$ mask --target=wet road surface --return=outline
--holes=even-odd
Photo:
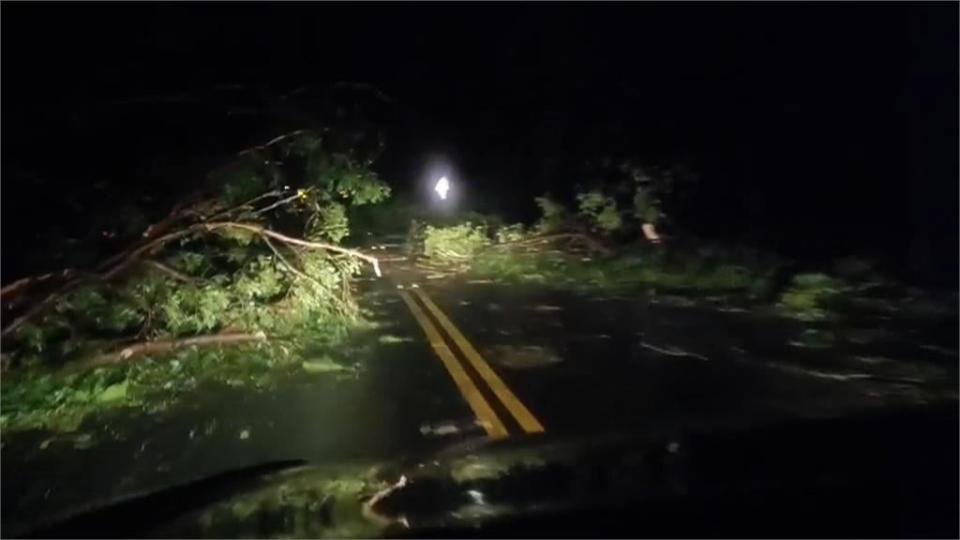
[[[77,436],[48,441],[47,433],[22,434],[3,441],[3,526],[15,530],[74,508],[262,462],[295,458],[321,463],[360,460],[397,460],[435,451],[461,440],[485,434],[497,438],[673,433],[705,427],[743,427],[800,418],[838,417],[868,410],[955,400],[957,381],[956,334],[931,343],[904,344],[852,338],[858,329],[850,328],[846,348],[825,350],[796,344],[805,325],[771,315],[667,297],[619,297],[539,286],[510,286],[459,276],[431,279],[387,249],[382,279],[363,278],[361,304],[376,324],[375,331],[343,353],[360,366],[355,375],[297,374],[264,392],[219,387],[203,388],[162,416],[117,416],[86,425]],[[78,439],[92,435],[89,445]]]

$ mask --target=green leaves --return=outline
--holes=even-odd
[[[236,274],[232,287],[235,294],[240,300],[246,302],[258,300],[263,301],[273,298],[282,292],[287,286],[285,276],[271,256],[261,255],[251,261]]]
[[[228,227],[219,229],[216,233],[228,241],[242,247],[248,246],[258,238],[256,234],[248,230]]]
[[[211,264],[206,256],[202,254],[188,251],[182,251],[170,257],[169,261],[171,265],[189,275],[201,275],[211,267]]]
[[[48,347],[48,343],[56,329],[47,325],[39,324],[26,324],[20,331],[20,337],[22,345],[27,351],[35,353],[44,353]]]
[[[538,234],[546,234],[559,231],[563,228],[568,218],[566,209],[563,204],[557,201],[547,194],[545,194],[534,199],[542,214],[541,219],[535,224],[534,228]]]
[[[316,211],[308,220],[305,232],[305,238],[312,240],[328,240],[338,244],[344,238],[349,235],[349,229],[345,206],[339,203],[331,202],[317,207]]]
[[[495,237],[498,244],[521,241],[526,235],[523,224],[518,223],[514,224],[506,225],[496,228]]]
[[[576,194],[579,206],[579,213],[593,228],[608,234],[619,230],[623,223],[618,211],[615,199],[604,194],[597,190]]]
[[[77,430],[83,419],[92,412],[131,404],[134,399],[128,394],[127,371],[124,367],[102,368],[83,374],[66,375],[42,372],[34,372],[19,374],[11,378],[5,377],[3,382],[2,402],[0,406],[3,411],[3,430],[33,429],[42,428],[58,431],[69,432]]]
[[[828,313],[826,309],[835,298],[848,290],[846,284],[839,280],[823,273],[809,273],[795,275],[789,287],[783,292],[778,305],[788,313],[802,320],[814,321],[826,318]]]
[[[197,334],[211,331],[219,327],[229,315],[230,297],[229,293],[221,287],[214,285],[199,287],[193,287],[187,286],[174,290],[160,306],[160,312],[166,327],[172,334]]]
[[[124,380],[124,382],[111,385],[106,388],[96,396],[96,400],[100,402],[110,402],[122,400],[127,397],[128,382]]]
[[[300,370],[302,358],[292,354],[305,342],[332,342],[343,338],[346,330],[358,321],[348,279],[361,268],[358,259],[276,241],[271,247],[257,231],[259,227],[295,237],[301,230],[307,239],[337,244],[350,234],[348,217],[352,206],[375,204],[389,197],[391,189],[349,151],[332,152],[316,132],[304,132],[241,154],[234,162],[210,175],[211,189],[180,205],[182,212],[159,234],[175,233],[167,243],[149,243],[140,236],[146,220],[134,207],[119,211],[119,221],[131,223],[120,232],[138,237],[125,253],[136,253],[139,246],[158,264],[130,266],[107,281],[95,279],[57,299],[52,308],[21,327],[12,340],[4,342],[4,358],[17,368],[35,367],[39,371],[3,377],[3,426],[74,429],[88,413],[140,402],[146,396],[164,394],[150,405],[161,409],[172,394],[195,387],[197,380],[212,378],[231,384],[261,385],[267,372],[281,364]],[[281,344],[265,343],[243,348],[244,355],[233,355],[229,349],[187,349],[159,356],[129,359],[130,366],[68,377],[59,372],[38,373],[74,358],[84,358],[131,343],[215,333],[228,329],[232,332],[260,332],[277,337]],[[253,231],[219,225],[213,230],[202,225],[212,221],[250,223]],[[89,269],[103,261],[89,261]]]
[[[484,227],[467,222],[459,225],[448,227],[435,227],[428,224],[424,230],[424,255],[429,258],[438,258],[469,259],[478,251],[491,243],[486,234]]]
[[[97,334],[117,335],[136,327],[143,322],[144,316],[139,307],[121,295],[107,289],[105,285],[91,285],[77,290],[61,299],[57,306],[57,311],[61,314],[60,325],[74,332],[82,329]],[[58,325],[51,320],[46,320],[47,329]]]
[[[306,373],[313,374],[348,371],[352,371],[350,367],[342,365],[336,362],[328,356],[323,356],[317,359],[309,360],[302,362],[301,367]]]

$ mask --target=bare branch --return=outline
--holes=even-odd
[[[71,269],[65,269],[57,272],[52,272],[36,276],[29,276],[15,281],[5,286],[0,289],[0,298],[7,295],[26,289],[43,282],[56,278],[68,278],[75,271]]]
[[[193,277],[182,273],[164,264],[154,260],[147,260],[143,263],[179,281],[187,283],[191,283],[196,281]]]
[[[160,221],[148,226],[142,235],[144,242],[148,242],[152,239],[156,238],[163,234],[172,227],[175,223],[188,216],[193,215],[199,215],[197,208],[208,202],[204,200],[198,200],[194,197],[186,200],[175,205],[168,215]],[[126,257],[138,247],[134,246],[118,253],[108,258],[97,267],[97,272],[102,272],[107,270]]]
[[[253,334],[249,333],[226,333],[196,336],[185,338],[148,341],[132,344],[117,350],[99,355],[70,367],[77,369],[83,369],[122,362],[138,356],[149,354],[173,352],[188,347],[205,347],[219,345],[236,345],[248,343],[269,341],[267,336],[261,332]]]
[[[56,291],[50,294],[41,301],[33,305],[33,307],[12,322],[0,332],[0,337],[5,337],[15,331],[24,324],[41,313],[54,303],[54,302],[82,284],[88,281],[85,279],[75,279],[61,287]]]
[[[319,281],[298,269],[289,262],[272,243],[267,236],[261,236],[265,243],[274,253],[285,267],[297,276],[312,282],[319,287],[323,288]]]
[[[324,287],[320,282],[311,276],[300,270],[290,263],[270,241],[268,236],[262,235],[261,237],[267,245],[277,256],[284,266],[297,276],[307,280],[315,284],[318,288],[323,289]],[[338,298],[331,296],[336,302],[336,306],[342,314],[347,314],[349,311],[348,302],[345,297]],[[334,266],[342,272],[339,266],[333,261]],[[297,252],[293,250],[295,254]]]
[[[405,517],[393,519],[382,515],[376,511],[374,506],[394,492],[405,487],[408,483],[407,477],[403,474],[396,483],[390,485],[374,494],[371,498],[362,504],[362,514],[365,518],[381,527],[386,527],[394,523],[398,523],[409,529],[409,524]]]
[[[52,303],[80,285],[93,281],[107,281],[122,273],[141,260],[142,256],[161,247],[168,242],[198,233],[230,228],[249,231],[262,237],[269,237],[287,244],[330,251],[343,254],[363,260],[371,264],[377,276],[382,277],[378,259],[358,251],[331,244],[309,241],[284,235],[257,225],[234,222],[213,222],[196,224],[177,231],[157,237],[133,250],[124,253],[124,257],[114,266],[97,275],[75,279],[50,294],[43,300],[2,330],[0,337],[6,337],[50,306]]]
[[[279,197],[283,195],[284,191],[282,190],[273,190],[253,198],[239,205],[218,213],[207,219],[212,220],[218,219],[226,217],[243,208],[252,208],[253,204],[262,200],[273,197]]]
[[[278,136],[261,145],[251,147],[237,153],[237,156],[243,155],[247,153],[259,150],[263,150],[275,144],[287,139],[302,134],[308,130],[301,129]]]
[[[327,243],[309,241],[284,235],[256,225],[244,223],[228,222],[220,222],[218,223],[209,223],[201,224],[197,226],[211,230],[223,228],[233,228],[250,231],[256,234],[265,235],[288,244],[297,245],[313,249],[321,249],[343,254],[363,260],[371,264],[374,268],[375,273],[378,277],[382,276],[379,266],[379,262],[377,258],[358,251]]]
[[[41,313],[57,300],[79,286],[93,281],[108,280],[129,268],[133,263],[137,262],[142,255],[174,239],[181,238],[198,231],[197,225],[183,230],[161,236],[135,249],[121,254],[125,257],[112,268],[99,275],[86,276],[72,280],[53,292],[3,329],[0,333],[0,337],[5,337],[14,332],[24,324]]]
[[[188,236],[197,232],[201,229],[198,225],[194,225],[181,230],[163,235],[152,240],[127,253],[123,259],[111,269],[105,271],[102,275],[102,279],[110,279],[127,269],[130,265],[139,260],[141,256],[158,248],[170,241]]]
[[[280,200],[279,200],[268,206],[255,212],[254,211],[254,215],[260,215],[280,206],[284,205],[301,197],[301,193],[295,193],[295,194]]]

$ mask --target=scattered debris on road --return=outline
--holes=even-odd
[[[658,347],[648,343],[640,341],[637,346],[665,355],[677,357],[689,357],[696,358],[703,361],[708,361],[708,357],[691,352],[682,350],[672,346],[668,346],[665,348]]]
[[[536,312],[551,312],[562,311],[563,309],[562,307],[553,305],[537,305],[535,306],[531,306],[529,309]]]
[[[498,345],[487,348],[485,356],[492,362],[500,366],[512,369],[530,369],[559,363],[563,360],[556,352],[549,348],[540,346],[524,346]]]
[[[476,432],[483,427],[481,420],[476,420],[458,421],[448,421],[435,424],[421,424],[420,431],[422,435],[427,436],[444,437],[459,434]]]
[[[304,361],[301,366],[303,370],[308,373],[314,374],[336,372],[352,371],[351,367],[346,366],[337,363],[329,357],[324,357],[319,359]]]
[[[389,334],[385,334],[378,337],[378,342],[382,344],[395,344],[399,343],[414,342],[413,338],[409,337],[402,337],[394,335]]]

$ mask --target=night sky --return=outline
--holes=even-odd
[[[223,83],[251,84],[283,92],[299,86],[348,81],[371,83],[393,99],[384,116],[390,135],[380,168],[385,178],[401,189],[414,183],[426,155],[440,153],[452,160],[472,191],[496,200],[504,211],[526,218],[532,196],[546,191],[565,192],[581,181],[583,161],[606,154],[688,164],[701,174],[700,191],[684,212],[691,231],[703,236],[752,241],[810,259],[864,251],[891,259],[921,261],[922,274],[956,279],[958,229],[958,3],[530,4],[90,4],[3,4],[3,171],[38,157],[38,148],[50,148],[51,138],[71,112],[98,103],[144,95],[188,92]],[[108,156],[124,151],[122,142],[107,139],[71,141]],[[9,238],[18,193],[4,185],[4,242]]]

